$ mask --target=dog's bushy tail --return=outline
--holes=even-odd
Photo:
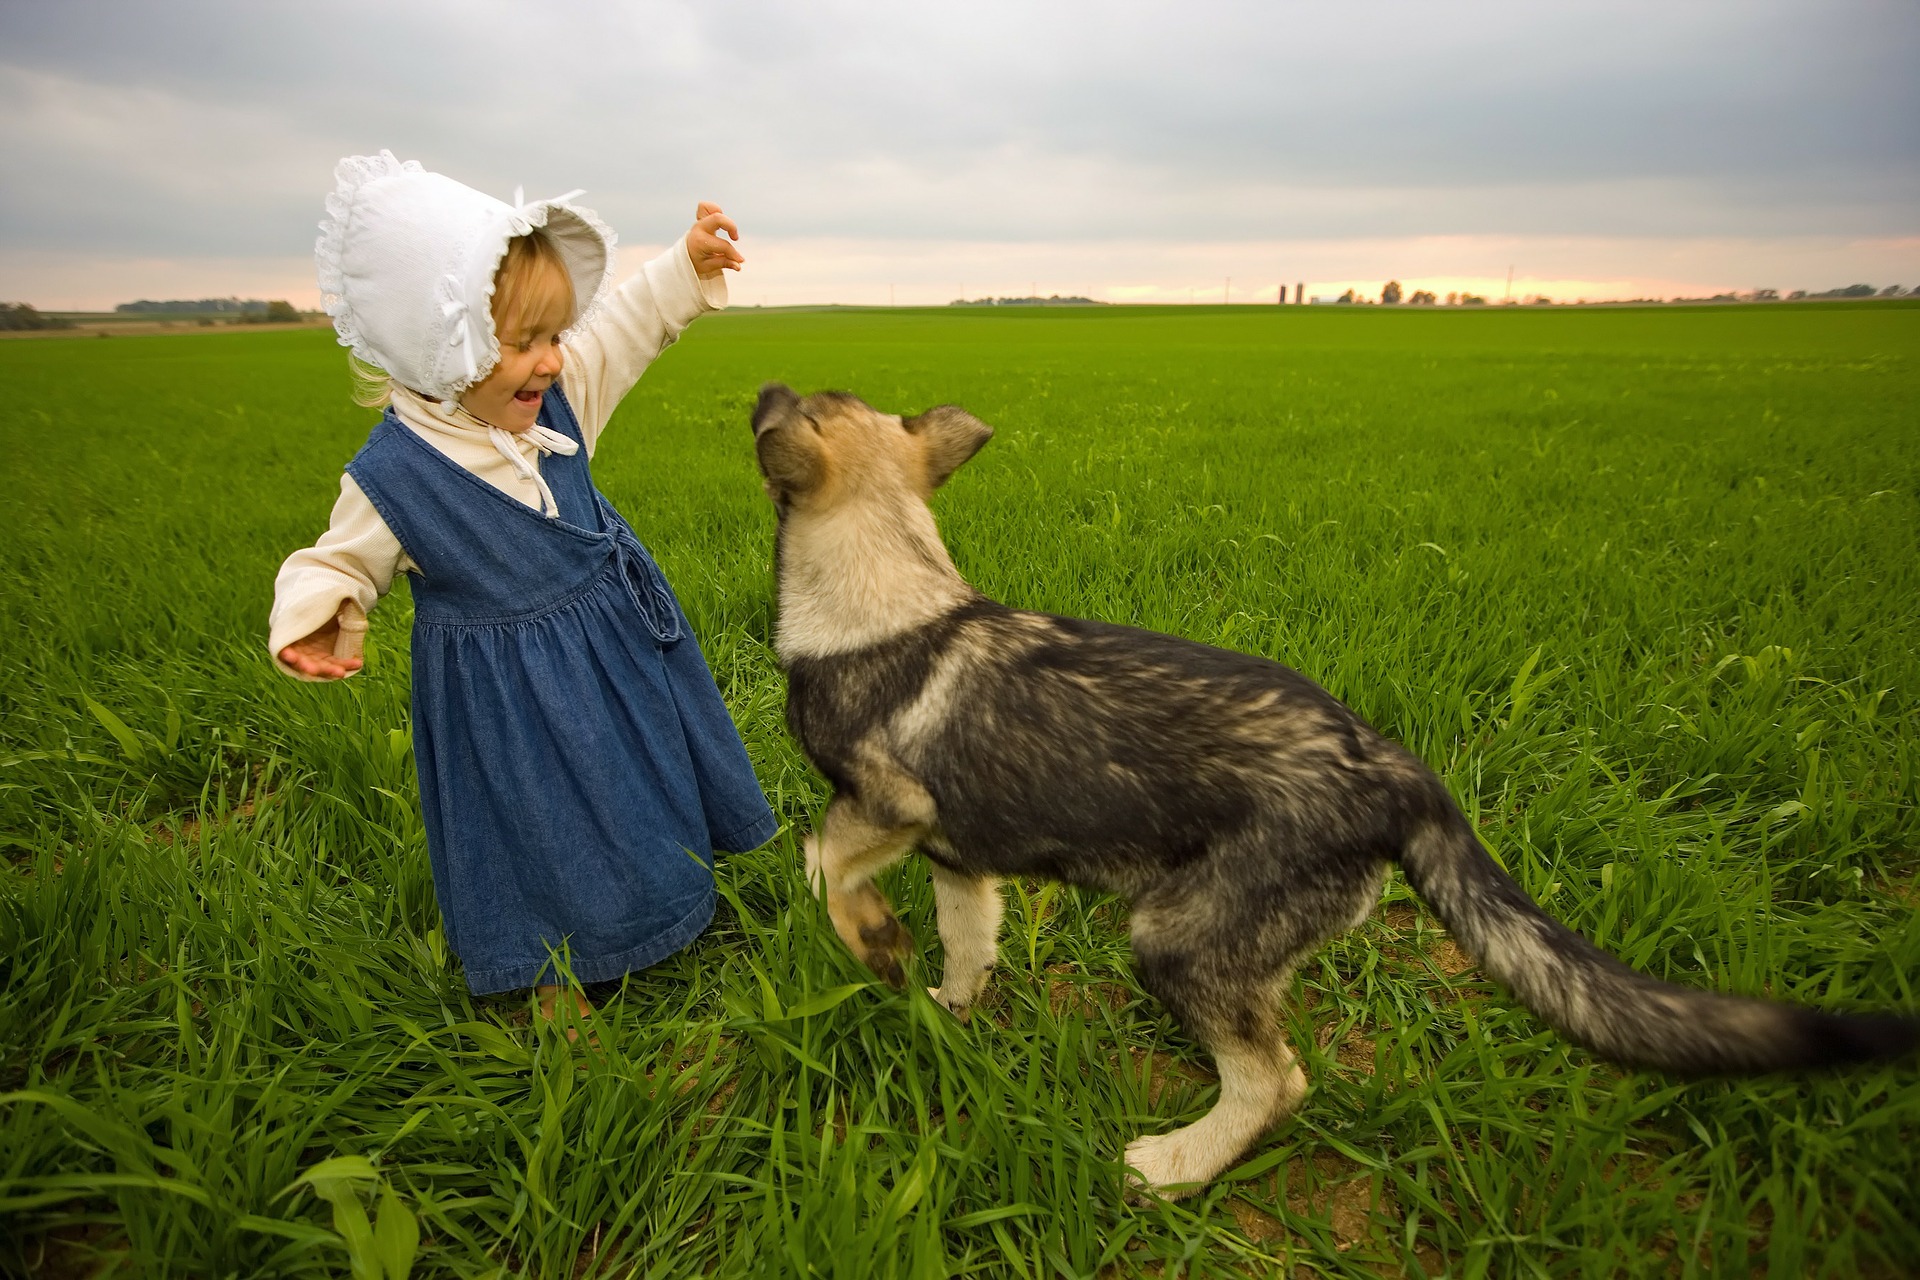
[[[1409,882],[1489,974],[1558,1032],[1603,1057],[1625,1065],[1656,1068],[1684,1075],[1761,1072],[1864,1062],[1911,1053],[1920,1045],[1920,1021],[1904,1017],[1835,1015],[1785,1003],[1727,996],[1671,985],[1633,970],[1548,916],[1491,857],[1451,799],[1416,828],[1400,859]]]

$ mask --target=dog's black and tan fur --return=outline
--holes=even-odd
[[[760,468],[779,515],[777,652],[789,678],[788,724],[835,793],[807,850],[809,882],[824,888],[834,927],[866,964],[899,987],[910,939],[870,880],[882,868],[915,847],[931,860],[946,968],[935,997],[963,1018],[994,967],[1002,876],[1040,876],[1121,894],[1132,902],[1131,937],[1139,979],[1215,1057],[1221,1080],[1219,1104],[1192,1126],[1130,1143],[1125,1159],[1147,1187],[1178,1190],[1211,1179],[1302,1099],[1307,1081],[1281,1036],[1277,1009],[1290,974],[1317,946],[1366,918],[1394,861],[1489,974],[1558,1031],[1610,1060],[1692,1074],[1805,1067],[1872,1059],[1911,1050],[1919,1024],[1899,1017],[1851,1017],[1674,987],[1632,971],[1545,915],[1490,857],[1436,775],[1307,678],[1276,662],[1132,628],[1010,609],[978,594],[958,576],[939,538],[926,498],[991,436],[991,428],[952,406],[903,419],[836,392],[804,398],[777,384],[764,389],[752,419]]]

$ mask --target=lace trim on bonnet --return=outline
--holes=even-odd
[[[376,156],[349,156],[339,161],[334,170],[335,188],[325,199],[326,217],[318,224],[321,233],[314,248],[323,310],[332,318],[341,345],[348,346],[355,357],[382,368],[385,364],[359,332],[345,297],[344,245],[353,198],[359,188],[376,179],[398,174],[425,172],[417,161],[399,162],[389,149]]]
[[[356,197],[363,186],[386,177],[427,172],[418,161],[399,161],[390,150],[383,149],[377,156],[346,156],[335,165],[335,189],[325,197],[326,216],[320,223],[314,254],[323,308],[334,324],[340,345],[348,347],[355,356],[392,374],[388,360],[374,348],[357,323],[346,295],[346,238]],[[551,199],[525,203],[522,190],[516,187],[509,217],[509,239],[547,226],[556,211],[577,221],[601,242],[604,260],[599,277],[582,303],[578,279],[574,280],[577,311],[570,326],[560,335],[563,341],[589,328],[600,313],[615,276],[617,235],[591,211],[569,203],[581,190]],[[491,316],[498,262],[486,278],[483,298],[482,351],[475,353],[469,310],[459,279],[451,274],[441,277],[436,292],[439,313],[453,329],[446,345],[464,346],[468,375],[443,389],[456,394],[479,382],[497,365],[500,352]]]

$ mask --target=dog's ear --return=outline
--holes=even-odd
[[[762,386],[751,419],[752,428],[756,437],[768,426],[790,414],[800,401],[797,395],[786,383],[768,382]]]
[[[772,382],[763,387],[752,417],[758,463],[770,497],[779,504],[794,494],[808,492],[819,484],[825,471],[824,449],[817,425],[799,409],[800,399],[789,387]]]
[[[941,405],[902,422],[906,430],[925,439],[929,488],[938,488],[963,464],[971,458],[994,434],[994,429],[957,406]]]

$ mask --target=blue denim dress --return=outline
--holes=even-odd
[[[553,981],[552,955],[564,953],[576,979],[599,982],[650,965],[688,944],[710,921],[714,900],[711,850],[748,850],[770,839],[776,823],[683,612],[651,556],[592,482],[586,451],[542,459],[560,514],[550,519],[462,468],[398,421],[390,409],[347,469],[413,560],[412,704],[414,748],[434,881],[448,939],[476,995]],[[558,384],[545,393],[541,422],[581,441],[583,437]]]

